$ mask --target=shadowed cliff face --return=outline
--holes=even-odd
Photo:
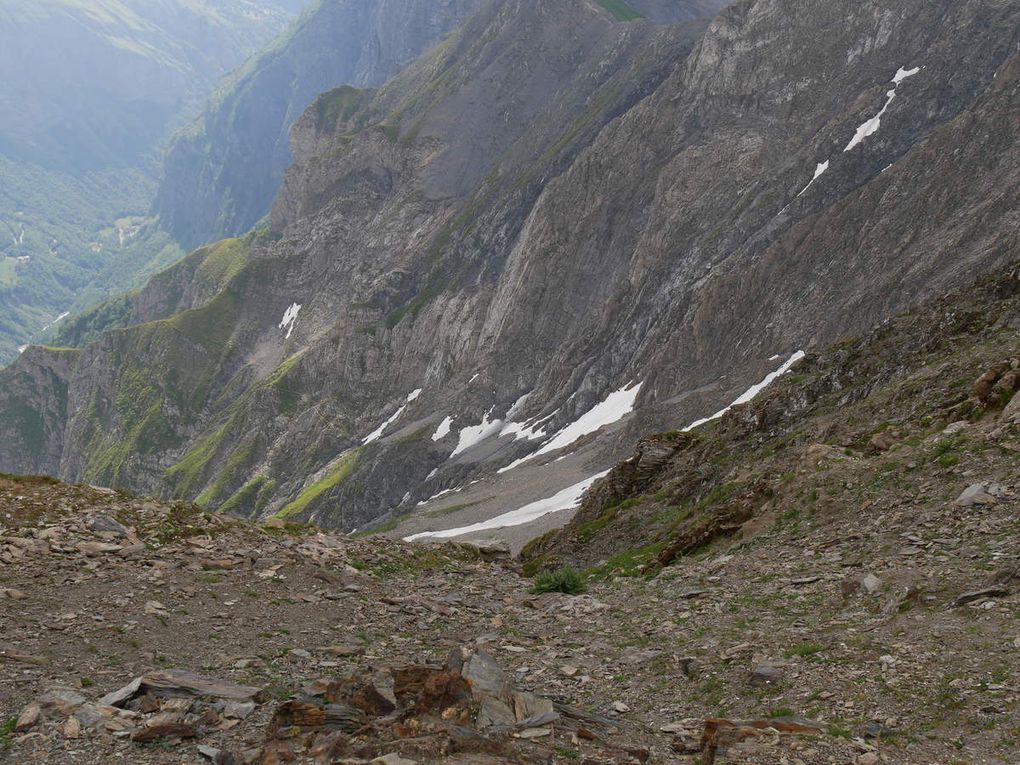
[[[267,213],[285,168],[292,162],[287,139],[289,128],[319,93],[344,84],[360,88],[378,86],[453,30],[482,0],[320,0],[288,34],[223,83],[202,117],[174,141],[165,161],[165,174],[155,206],[164,226],[185,246],[192,247],[220,238],[246,232]]]
[[[487,477],[610,400],[585,421],[616,421],[630,408],[609,395],[635,389],[637,412],[624,429],[593,436],[582,424],[583,457],[541,467],[548,456],[506,473],[555,482],[571,466],[590,475],[627,453],[633,434],[682,426],[727,404],[782,356],[855,332],[955,283],[964,275],[995,269],[1017,243],[1020,7],[991,1],[898,3],[755,0],[727,8],[710,26],[621,23],[598,4],[503,0],[484,7],[448,42],[373,93],[344,88],[322,95],[294,126],[294,161],[274,206],[272,230],[198,252],[160,277],[132,304],[125,327],[105,332],[61,377],[68,415],[61,442],[61,476],[200,499],[209,506],[251,515],[277,513],[350,529],[445,490]],[[0,420],[11,437],[0,447],[0,470],[17,455],[36,454],[15,423],[9,400],[0,401]],[[508,509],[534,498],[493,489]]]

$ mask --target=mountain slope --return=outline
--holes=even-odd
[[[1009,765],[1016,760],[1017,649],[1020,416],[1020,263],[1015,254],[1008,268],[804,359],[757,399],[692,432],[652,435],[590,492],[567,529],[529,546],[524,572],[569,563],[588,569],[569,578],[575,597],[526,579],[499,543],[409,545],[386,539],[359,540],[276,519],[259,525],[95,487],[0,475],[0,684],[0,759],[158,763],[207,757],[321,763],[323,750],[362,761],[396,752],[422,765],[442,765],[482,756],[486,764],[696,762],[744,765],[976,762]],[[139,694],[136,683],[192,686],[188,698]],[[187,264],[196,273],[226,259],[208,251]],[[241,694],[251,702],[219,702],[218,694]],[[354,717],[346,733],[329,729]]]
[[[637,434],[688,424],[727,403],[797,350],[825,344],[1009,260],[1016,238],[1020,58],[1016,53],[1020,8],[995,2],[910,3],[894,12],[877,3],[759,0],[728,7],[708,26],[623,22],[598,4],[504,0],[481,9],[458,36],[370,95],[343,88],[323,96],[294,127],[295,160],[274,206],[271,230],[198,254],[151,285],[122,315],[122,324],[60,364],[41,349],[1,374],[15,394],[0,401],[0,465],[38,463],[60,451],[59,475],[188,497],[241,514],[279,514],[348,529],[405,514],[440,492],[464,489],[427,505],[408,525],[410,531],[434,532],[463,527],[556,495],[559,500],[625,455]]]
[[[927,509],[951,507],[971,477],[1007,485],[1014,483],[1020,428],[1020,358],[1020,266],[1013,264],[976,285],[951,294],[888,321],[858,339],[853,337],[803,360],[755,401],[737,406],[712,423],[688,432],[662,433],[642,440],[633,454],[593,487],[567,526],[531,543],[522,556],[531,570],[567,564],[611,574],[618,568],[629,575],[653,572],[724,546],[745,544],[763,532],[790,534],[807,524],[819,527],[856,516],[861,508],[886,508],[919,503]]]
[[[318,94],[344,84],[362,88],[378,86],[458,26],[480,0],[322,0],[292,30],[223,84],[200,119],[175,139],[165,159],[165,174],[154,206],[165,228],[187,248],[246,232],[266,214],[291,158],[287,136],[291,126]]]
[[[138,279],[180,257],[180,251],[147,218],[156,186],[158,148],[168,135],[191,116],[219,78],[287,26],[295,4],[264,0],[104,0],[86,3],[75,0],[9,0],[0,11],[0,179],[0,361],[12,360],[20,347],[81,303],[86,286],[99,283],[91,295],[134,287]]]

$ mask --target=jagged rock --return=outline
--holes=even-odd
[[[888,430],[884,430],[873,435],[869,441],[868,446],[869,453],[876,454],[885,452],[891,449],[896,444],[898,439],[894,433]]]
[[[451,666],[459,669],[461,677],[466,681],[474,697],[479,700],[483,699],[488,696],[500,699],[508,698],[511,688],[511,684],[503,671],[493,657],[484,651],[462,649],[456,654],[456,659],[451,662]]]
[[[511,550],[509,545],[504,541],[495,539],[483,540],[462,542],[458,543],[459,547],[476,555],[480,558],[487,561],[508,560],[511,556]]]
[[[72,715],[80,706],[86,703],[86,698],[75,691],[64,689],[53,689],[40,696],[37,701],[44,711],[52,711],[64,716]]]
[[[82,733],[82,725],[74,715],[66,719],[61,726],[61,734],[64,738],[71,739],[77,739],[81,737]]]
[[[163,738],[194,738],[199,734],[194,727],[188,724],[177,722],[166,722],[147,726],[135,731],[131,735],[131,740],[137,743],[146,743]]]
[[[765,663],[756,666],[752,669],[751,676],[751,684],[761,686],[774,684],[780,681],[783,676],[783,667],[777,664]]]

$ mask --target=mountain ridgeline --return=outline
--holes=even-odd
[[[396,515],[445,490],[526,476],[532,491],[551,493],[628,455],[638,434],[682,426],[719,408],[791,355],[866,329],[902,309],[1014,261],[1020,224],[1020,4],[989,1],[742,0],[707,21],[652,20],[675,3],[497,0],[480,4],[455,34],[374,91],[342,87],[319,96],[292,128],[292,157],[266,229],[201,248],[108,314],[76,323],[88,345],[63,351],[32,348],[0,375],[0,470],[52,475],[198,501],[206,507],[247,515],[278,515],[348,530]],[[523,483],[501,498],[509,509],[536,498]],[[632,406],[636,411],[615,428],[595,432],[591,420],[619,422]],[[648,19],[621,19],[620,6],[647,12]]]

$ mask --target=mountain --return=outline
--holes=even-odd
[[[297,2],[270,0],[9,0],[0,7],[0,263],[0,360],[10,361],[22,345],[77,304],[84,288],[100,278],[103,289],[121,291],[183,254],[147,220],[158,173],[157,152],[170,133],[192,116],[219,78],[243,62],[247,55],[283,30],[293,17]],[[113,275],[105,270],[116,260],[119,266]]]
[[[457,27],[481,0],[322,0],[290,31],[222,84],[200,118],[173,141],[165,160],[165,175],[154,206],[165,228],[185,247],[195,247],[226,236],[244,234],[268,213],[285,169],[291,162],[288,133],[294,122],[319,94],[341,85],[363,88],[377,87]]]
[[[992,1],[908,2],[891,11],[881,3],[749,0],[727,7],[710,23],[629,21],[598,3],[503,0],[480,7],[455,36],[372,93],[345,86],[322,95],[293,127],[293,156],[267,228],[198,250],[127,300],[99,310],[67,329],[71,350],[30,349],[0,376],[0,470],[36,472],[182,498],[241,515],[276,515],[348,530],[379,522],[403,522],[407,533],[446,533],[479,523],[499,525],[570,505],[644,433],[684,427],[737,399],[748,386],[808,353],[1010,262],[1017,238],[1020,7]]]

